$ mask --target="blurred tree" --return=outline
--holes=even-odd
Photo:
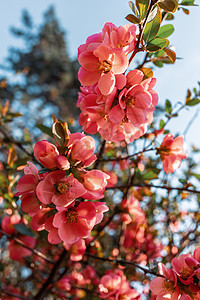
[[[55,14],[54,8],[52,6],[45,11],[43,23],[38,27],[33,24],[32,19],[27,11],[23,11],[22,16],[22,28],[11,27],[11,32],[17,38],[23,40],[25,47],[17,48],[13,47],[9,50],[9,54],[7,58],[7,65],[2,67],[5,70],[17,74],[14,80],[8,76],[9,79],[2,78],[0,82],[3,82],[0,92],[0,96],[1,100],[8,98],[15,103],[15,107],[22,103],[26,107],[21,111],[26,117],[30,119],[29,113],[32,113],[31,118],[37,122],[41,121],[53,112],[56,112],[56,107],[58,107],[59,115],[63,120],[69,121],[70,118],[76,118],[79,112],[76,107],[77,91],[79,87],[79,83],[77,78],[78,62],[70,59],[67,50],[65,39],[65,33],[61,28]],[[13,93],[8,93],[11,89]]]

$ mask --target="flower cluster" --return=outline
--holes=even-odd
[[[168,269],[161,263],[158,264],[159,268],[159,272],[163,277],[158,277],[154,279],[150,282],[150,288],[152,292],[156,297],[156,299],[172,299],[176,300],[180,299],[183,300],[200,299],[200,247],[195,249],[195,250],[193,255],[187,254],[183,254],[176,258],[172,258],[172,269]]]
[[[136,36],[136,25],[129,25],[118,27],[111,23],[105,23],[101,33],[88,37],[85,44],[81,45],[78,50],[78,60],[81,65],[78,76],[82,85],[77,104],[81,111],[79,122],[85,131],[91,134],[99,132],[103,139],[115,142],[124,140],[129,143],[143,135],[147,129],[147,125],[151,123],[153,119],[153,112],[158,102],[158,95],[153,89],[156,82],[156,78],[148,78],[143,80],[144,76],[143,72],[139,70],[132,70],[126,75],[124,74],[129,65],[128,54],[134,50],[137,41]]]
[[[163,168],[166,174],[167,173],[173,173],[176,169],[180,167],[182,159],[186,159],[186,145],[184,141],[184,137],[182,136],[177,136],[174,140],[174,138],[173,134],[167,134],[164,138],[162,143],[159,149],[158,148],[158,153],[160,153],[161,159],[163,163]]]
[[[129,283],[128,283],[127,279],[122,270],[116,269],[113,271],[109,270],[101,279],[99,285],[99,291],[101,299],[108,299],[112,300],[119,299],[125,299],[129,300],[134,299],[140,300],[140,296],[136,290],[130,287]]]
[[[36,158],[45,168],[39,172],[34,164],[29,162],[29,166],[24,169],[25,174],[19,181],[17,185],[17,195],[21,195],[21,206],[23,211],[27,213],[32,217],[31,222],[32,228],[37,231],[45,229],[49,232],[48,237],[49,242],[55,244],[63,241],[69,244],[77,243],[81,238],[87,238],[94,226],[102,220],[103,213],[109,209],[104,202],[99,202],[87,201],[102,199],[109,175],[101,171],[95,169],[88,171],[84,168],[91,165],[97,158],[94,154],[95,144],[92,138],[81,133],[71,133],[67,131],[65,142],[65,146],[55,146],[51,143],[45,140],[36,143],[34,150],[34,154]],[[64,129],[60,123],[59,128]],[[57,132],[55,135],[58,138]]]

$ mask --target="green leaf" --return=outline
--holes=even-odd
[[[163,66],[163,62],[159,61],[153,61],[153,64],[160,68],[164,67]]]
[[[158,4],[160,7],[162,9],[167,12],[171,12],[173,13],[177,10],[178,6],[178,1],[176,0],[163,0],[160,2],[158,2]]]
[[[20,224],[15,224],[14,227],[18,232],[24,235],[35,237],[35,235],[25,224],[19,223]]]
[[[189,6],[193,6],[194,5],[194,1],[196,0],[183,0],[180,4],[180,5]]]
[[[187,15],[189,15],[189,13],[190,13],[188,9],[184,8],[182,8],[183,12]]]
[[[164,120],[161,119],[160,122],[159,126],[161,130],[165,125],[165,124]]]
[[[144,40],[147,44],[147,42],[152,40],[157,34],[159,30],[161,21],[161,11],[162,10],[158,9],[155,17],[152,21],[146,24],[143,35]]]
[[[144,75],[143,80],[145,80],[145,79],[153,77],[153,73],[152,69],[144,67],[139,69],[141,70],[139,71],[142,71]]]
[[[200,103],[200,99],[196,98],[195,98],[191,100],[190,100],[185,104],[188,106],[194,106]]]
[[[151,170],[149,171],[143,175],[142,179],[145,180],[150,180],[158,178],[158,174]]]
[[[165,107],[165,111],[169,114],[170,114],[172,110],[172,106],[170,101],[168,100],[166,100]]]
[[[168,24],[166,25],[165,25],[161,27],[160,28],[158,32],[157,37],[167,38],[168,37],[174,32],[174,28],[172,24]]]
[[[166,19],[164,20],[173,20],[174,19],[174,15],[172,13],[168,13]]]
[[[138,14],[136,6],[132,1],[129,1],[129,6],[135,15],[138,16]]]
[[[136,5],[138,9],[140,17],[140,20],[143,20],[146,15],[150,4],[150,0],[136,0]]]
[[[130,14],[126,16],[126,19],[130,22],[136,24],[140,23],[139,17],[138,19],[135,15],[131,14]]]
[[[200,174],[193,173],[192,175],[198,179],[200,182]]]
[[[147,43],[146,48],[149,52],[155,52],[160,50],[166,47],[169,43],[170,42],[166,39],[162,38],[156,38],[152,40]]]
[[[184,179],[179,179],[179,182],[183,184],[184,185],[188,184],[186,183],[188,182]]]
[[[52,131],[51,128],[48,127],[42,124],[38,123],[39,124],[36,124],[37,129],[38,128],[44,133],[52,137],[53,137]]]

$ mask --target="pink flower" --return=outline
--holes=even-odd
[[[64,244],[65,249],[70,251],[70,259],[73,261],[78,261],[82,260],[84,254],[86,249],[85,240],[81,239],[76,242],[72,244],[70,244],[66,242]]]
[[[159,149],[158,148],[158,153],[161,155],[161,159],[163,163],[163,168],[166,174],[167,173],[173,173],[176,169],[180,167],[181,161],[186,158],[186,145],[184,141],[184,137],[183,136],[179,136],[174,139],[174,136],[171,134],[167,134],[164,138],[164,139]]]
[[[36,192],[38,199],[43,203],[47,205],[48,204],[54,203],[56,206],[65,207],[69,205],[77,198],[83,195],[86,191],[82,184],[76,179],[74,178],[72,174],[67,177],[65,177],[65,171],[61,170],[57,170],[50,173],[45,177],[45,179],[40,182],[37,187]]]
[[[78,167],[86,167],[93,163],[96,159],[96,155],[94,155],[95,146],[95,142],[93,138],[89,136],[85,136],[80,139],[78,139],[74,140],[71,146],[70,156],[72,163],[78,164]]]
[[[3,217],[1,222],[1,226],[4,232],[8,233],[9,234],[15,234],[16,232],[16,230],[14,226],[15,225],[21,222],[22,222],[21,217],[19,215],[15,215],[15,214],[11,216],[5,216]]]
[[[70,164],[68,159],[63,155],[59,155],[55,157],[55,162],[57,167],[62,170],[68,170],[70,168]]]
[[[34,147],[34,155],[39,162],[41,162],[44,167],[48,169],[53,169],[57,167],[55,160],[55,159],[59,154],[58,150],[57,149],[54,145],[49,142],[45,140],[44,140],[37,142]]]
[[[93,202],[94,206],[95,204],[96,212],[96,220],[95,225],[101,222],[102,220],[104,215],[103,214],[103,213],[108,211],[109,209],[107,205],[106,206],[105,202]]]
[[[96,210],[95,206],[92,202],[86,201],[88,202],[83,202],[78,205],[78,207],[74,207],[72,206],[67,209],[63,209],[55,214],[53,221],[53,226],[57,228],[58,228],[58,234],[60,238],[60,239],[69,244],[72,244],[76,242],[82,238],[87,238],[90,234],[90,233],[94,226],[96,221]]]
[[[11,240],[9,246],[8,245],[9,254],[11,259],[16,260],[22,262],[23,262],[23,257],[26,257],[32,255],[32,252],[28,249],[24,247],[19,244],[18,244],[13,240]],[[21,236],[20,239],[25,245],[31,248],[35,248],[34,247],[36,243],[36,239],[32,237],[28,236]]]
[[[107,180],[111,177],[110,176],[103,172],[99,170],[92,170],[90,171],[86,171],[86,172],[81,174],[80,176],[84,187],[87,191],[88,192],[83,195],[83,198],[87,199],[94,200],[100,199],[104,197],[103,193],[107,184]]]
[[[103,95],[107,95],[113,92],[112,91],[117,83],[119,88],[122,88],[125,83],[125,77],[123,74],[126,70],[128,66],[128,60],[126,55],[121,51],[114,50],[105,44],[101,44],[94,49],[88,45],[87,48],[82,51],[80,47],[78,59],[81,66],[78,75],[80,81],[82,85],[86,86],[90,86],[97,83],[100,91]],[[116,80],[116,75],[118,77]]]
[[[30,167],[25,167],[24,171],[25,175],[20,178],[16,187],[17,191],[16,196],[29,194],[30,193],[34,193],[37,185],[39,181],[39,178],[37,169],[32,163],[28,162],[29,166]]]
[[[134,126],[138,127],[147,123],[149,123],[149,119],[148,114],[154,110],[154,105],[158,104],[153,102],[153,98],[151,93],[148,89],[154,85],[155,85],[156,79],[151,79],[152,83],[148,85],[143,82],[141,82],[143,77],[143,73],[137,69],[132,71],[127,74],[127,83],[128,87],[124,88],[119,95],[119,104],[113,107],[109,113],[110,120],[115,123],[121,123],[125,116]],[[131,80],[130,73],[132,74],[134,80]],[[129,88],[129,83],[131,85]]]
[[[159,273],[165,277],[158,277],[154,279],[150,282],[150,290],[152,291],[153,295],[157,295],[156,299],[169,299],[178,300],[180,297],[180,292],[179,288],[177,284],[177,277],[174,271],[166,268],[162,263],[159,263],[158,265],[159,269]]]
[[[179,280],[184,284],[187,285],[193,282],[193,280],[194,270],[190,268],[186,262],[186,259],[193,257],[189,254],[183,254],[178,257],[173,258],[171,263],[174,270],[178,276]]]

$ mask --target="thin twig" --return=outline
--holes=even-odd
[[[17,238],[11,235],[0,229],[0,233],[2,233],[2,234],[7,236],[9,238],[13,240],[20,245],[25,248],[29,250],[33,253],[35,254],[47,262],[53,264],[55,264],[55,261],[52,260],[39,251],[35,249],[33,249],[26,245],[24,242]]]
[[[145,268],[134,262],[121,259],[113,259],[104,257],[100,257],[96,255],[91,254],[87,252],[86,251],[84,255],[87,256],[92,257],[92,258],[104,261],[106,261],[117,264],[124,264],[131,265],[141,270],[146,274],[150,274],[160,277],[165,277],[160,274],[153,271]]]
[[[150,184],[144,183],[140,184],[136,183],[138,184],[121,185],[112,187],[105,188],[108,189],[122,189],[132,187],[132,186],[137,187],[150,187],[164,189],[171,191],[169,190],[185,191],[197,194],[200,194],[200,191],[196,190],[192,190],[189,188],[184,188],[176,187],[157,185]]]
[[[12,292],[7,291],[4,289],[0,287],[0,292],[1,292],[10,296],[21,299],[28,300],[34,300],[32,298],[19,295],[11,293]]]

